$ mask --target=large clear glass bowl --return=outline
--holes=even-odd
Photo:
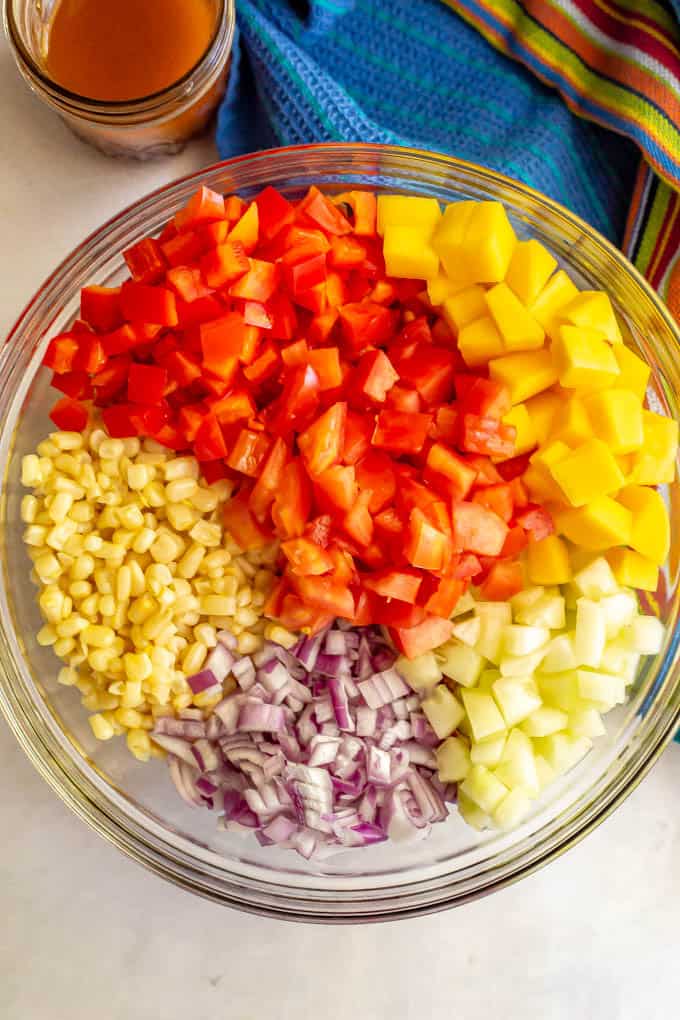
[[[214,813],[189,809],[175,794],[163,763],[141,764],[132,759],[121,741],[95,742],[75,691],[56,684],[57,659],[34,641],[40,622],[19,520],[20,461],[51,428],[47,412],[54,395],[39,364],[48,337],[77,315],[79,287],[87,283],[110,284],[123,276],[122,249],[160,228],[200,184],[249,197],[269,183],[294,197],[313,183],[332,191],[351,186],[432,195],[446,202],[461,198],[502,200],[520,236],[535,236],[551,250],[580,287],[603,288],[609,292],[630,345],[652,366],[649,403],[671,417],[679,418],[680,365],[677,329],[661,302],[623,256],[585,223],[548,199],[493,172],[440,155],[377,145],[327,144],[264,152],[221,163],[160,189],[114,218],[80,245],[45,282],[19,320],[0,355],[0,421],[2,574],[0,596],[0,706],[26,753],[50,785],[77,814],[133,858],[177,884],[225,904],[272,915],[303,920],[354,921],[404,917],[458,904],[521,878],[574,844],[613,810],[645,774],[670,739],[680,719],[678,588],[680,529],[674,526],[670,562],[650,607],[668,624],[664,651],[642,669],[629,704],[608,717],[608,733],[576,769],[550,790],[521,828],[509,834],[475,832],[454,815],[423,842],[349,851],[335,858],[306,863],[294,853],[260,846],[253,838],[218,832]],[[667,491],[674,522],[678,521],[678,492]]]

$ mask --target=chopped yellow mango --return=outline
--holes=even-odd
[[[629,510],[632,515],[632,530],[628,545],[661,567],[668,557],[670,546],[670,525],[667,507],[659,492],[649,486],[631,485],[622,489],[617,496],[617,501]]]
[[[633,453],[641,447],[643,440],[642,407],[636,395],[629,390],[617,387],[605,389],[584,397],[584,403],[593,433],[609,445],[613,453],[619,454]]]
[[[580,508],[556,511],[554,515],[555,524],[558,531],[576,545],[592,551],[604,551],[614,546],[627,545],[631,536],[632,520],[631,513],[609,496],[599,496]]]
[[[558,270],[548,281],[537,297],[529,306],[529,312],[540,322],[549,338],[554,339],[562,322],[560,315],[562,309],[577,296],[578,290],[566,273],[562,270]]]
[[[528,452],[536,447],[537,441],[535,430],[525,404],[517,404],[503,418],[503,422],[514,427],[516,431],[514,457]]]
[[[518,242],[514,249],[506,275],[505,281],[524,306],[529,306],[536,300],[557,266],[557,261],[544,246],[534,239]]]
[[[433,278],[427,280],[427,294],[430,304],[434,306],[440,306],[447,298],[456,294],[467,286],[451,279],[448,275],[441,271]]]
[[[379,195],[377,199],[377,231],[380,236],[384,235],[387,226],[410,226],[417,230],[421,236],[430,238],[442,216],[439,203],[436,199],[419,196],[389,195]]]
[[[642,415],[643,425],[643,447],[633,455],[632,467],[628,480],[643,485],[671,484],[675,478],[678,443],[678,422],[674,420],[643,409]]]
[[[554,480],[548,468],[543,465],[536,465],[530,464],[522,476],[522,480],[534,501],[541,503],[565,503],[565,495]]]
[[[489,362],[489,374],[494,381],[506,383],[510,391],[512,404],[520,403],[553,385],[557,380],[557,371],[549,350],[542,349],[534,352],[522,352],[499,357]]]
[[[450,297],[445,298],[442,308],[443,317],[451,329],[457,334],[468,324],[482,317],[487,316],[487,311],[484,288],[478,285],[473,285],[460,290]]]
[[[612,385],[619,373],[618,365],[610,345],[595,331],[569,325],[560,327],[558,335],[554,338],[551,349],[559,381],[562,386],[572,389],[592,389]]]
[[[537,542],[530,541],[527,551],[528,575],[530,582],[537,585],[554,585],[566,583],[571,580],[572,574],[570,565],[568,548],[565,542],[557,535],[550,535]]]
[[[503,351],[503,339],[491,317],[486,315],[469,323],[462,328],[458,336],[458,348],[466,364],[470,367],[476,367],[487,363],[490,359],[498,357]]]
[[[655,593],[658,583],[658,568],[655,563],[634,550],[625,548],[616,548],[605,554],[617,582],[621,585]]]
[[[580,397],[573,395],[562,402],[553,417],[550,429],[550,438],[561,440],[571,446],[575,446],[587,440],[593,436],[593,431],[589,417],[583,402]]]
[[[432,238],[433,247],[440,257],[445,270],[448,276],[453,279],[467,278],[469,284],[473,282],[473,277],[465,270],[462,257],[465,232],[476,204],[475,202],[469,200],[451,203],[445,207],[443,215]]]
[[[561,405],[561,400],[559,395],[553,392],[542,392],[528,400],[525,405],[539,444],[545,443],[552,428],[552,423],[557,412]]]
[[[383,252],[387,274],[392,277],[428,280],[436,277],[439,270],[439,257],[426,239],[417,228],[406,224],[388,222],[385,226],[383,245]]]
[[[623,475],[609,447],[601,440],[596,438],[587,441],[551,465],[551,473],[572,506],[579,507],[585,505],[599,496],[609,495],[622,487],[624,480]]]
[[[603,335],[606,340],[613,344],[622,344],[622,338],[612,305],[608,295],[602,291],[583,291],[562,309],[562,314],[565,322],[576,326],[594,329]]]
[[[613,350],[619,369],[619,375],[617,379],[617,386],[629,390],[635,394],[642,403],[644,399],[650,374],[650,369],[648,365],[628,348],[623,345],[617,345]]]
[[[465,268],[475,282],[491,284],[499,282],[505,277],[516,241],[515,234],[502,204],[498,202],[486,201],[476,203],[465,228],[461,254]],[[448,271],[447,261],[442,255],[445,265]]]
[[[545,337],[544,330],[521,303],[506,283],[501,282],[487,291],[485,297],[489,311],[503,337],[505,347],[507,351],[523,351],[540,349],[543,345]]]

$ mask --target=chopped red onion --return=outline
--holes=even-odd
[[[219,641],[209,654],[205,663],[205,669],[211,671],[216,678],[217,682],[222,683],[228,676],[235,660],[234,656],[228,648]]]
[[[256,680],[256,672],[255,667],[251,659],[244,656],[233,663],[231,671],[242,690],[247,691],[252,687]]]
[[[205,725],[203,721],[187,720],[176,719],[170,716],[161,716],[156,719],[153,733],[154,737],[157,734],[178,737],[187,740],[195,740],[205,736]]]

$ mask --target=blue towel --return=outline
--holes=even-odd
[[[231,80],[218,118],[217,143],[222,158],[264,148],[317,141],[367,141],[400,144],[442,151],[499,170],[542,191],[572,209],[616,243],[621,241],[639,156],[633,143],[571,114],[559,97],[521,66],[495,51],[482,37],[439,0],[238,0],[238,29]]]

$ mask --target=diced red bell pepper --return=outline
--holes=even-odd
[[[237,195],[232,195],[225,198],[225,218],[232,224],[237,222],[243,215],[247,207],[246,202]]]
[[[254,327],[246,326],[242,315],[237,312],[230,312],[220,318],[204,323],[200,327],[200,340],[203,357],[203,365],[209,371],[222,378],[232,380],[235,374],[235,367],[247,348],[252,345],[252,331]]]
[[[225,478],[229,477],[229,469],[220,461],[204,462],[201,466],[201,473],[205,481],[210,485]],[[164,441],[156,436],[158,443]]]
[[[307,538],[303,537],[296,539],[291,539],[281,544],[281,551],[297,574],[304,576],[316,576],[325,574],[333,569],[333,561],[323,548]]]
[[[409,563],[416,567],[436,572],[440,572],[445,570],[450,560],[452,552],[451,540],[447,535],[432,524],[421,509],[414,507],[410,514],[404,551],[404,555]]]
[[[141,284],[130,281],[126,281],[122,286],[120,292],[120,304],[123,314],[127,320],[153,323],[165,326],[176,326],[178,322],[175,295],[170,289],[164,287]]]
[[[345,464],[355,464],[370,450],[371,439],[374,429],[374,417],[348,410],[345,425],[345,439],[343,449],[342,459]]]
[[[171,351],[163,358],[162,363],[167,370],[170,379],[176,383],[179,388],[184,388],[189,386],[201,378],[202,372],[201,368],[197,360],[190,355],[179,351]]]
[[[308,606],[344,618],[351,619],[354,613],[355,603],[350,589],[331,578],[325,577],[310,578],[298,576],[288,573],[288,578],[291,585]]]
[[[418,453],[422,448],[427,437],[429,427],[432,419],[430,415],[420,413],[414,414],[391,410],[384,410],[378,413],[375,427],[371,441],[374,446],[389,450],[395,453],[410,454]]]
[[[321,391],[332,390],[340,386],[343,380],[338,347],[311,349],[307,355],[307,361],[314,369],[319,379],[319,386]]]
[[[227,426],[256,417],[256,407],[249,393],[244,390],[235,390],[212,403],[210,409],[222,426]]]
[[[478,555],[491,556],[499,556],[509,530],[507,524],[493,511],[474,503],[462,501],[454,502],[451,515],[453,531],[454,549],[462,551],[468,551]]]
[[[157,431],[153,435],[153,439],[160,444],[175,451],[181,451],[186,448],[186,444],[180,431],[176,426],[166,423]],[[207,469],[213,466],[219,462],[206,462],[203,467],[203,475],[206,481],[210,484],[211,480]]]
[[[507,536],[500,555],[503,558],[515,558],[528,546],[528,535],[521,526],[517,525],[511,527]]]
[[[271,298],[278,286],[280,275],[279,265],[250,257],[248,271],[229,287],[229,294],[234,297],[265,303]]]
[[[413,605],[416,601],[422,581],[422,575],[414,570],[403,569],[405,570],[386,570],[363,576],[364,587],[385,598],[396,599]]]
[[[135,427],[137,435],[142,436],[155,437],[163,428],[167,422],[168,412],[167,406],[164,401],[162,405],[154,405],[128,404],[128,410],[130,419]]]
[[[451,577],[443,577],[438,580],[435,587],[428,596],[424,606],[427,613],[447,619],[451,616],[460,598],[468,588],[468,580]]]
[[[227,464],[234,470],[253,477],[257,477],[261,466],[266,457],[270,447],[270,441],[267,435],[263,432],[250,429],[242,429],[239,433],[235,444],[227,458]]]
[[[78,338],[66,332],[51,339],[46,350],[42,363],[56,373],[61,374],[73,371],[74,360],[78,351]]]
[[[207,252],[200,260],[200,271],[207,285],[212,288],[217,289],[233,284],[248,274],[250,270],[250,261],[241,243],[227,241]]]
[[[258,207],[255,202],[251,202],[247,207],[240,218],[232,228],[227,239],[233,243],[238,241],[242,244],[245,251],[248,254],[254,250],[258,244],[259,232],[259,216]]]
[[[195,232],[186,232],[160,242],[161,251],[168,264],[172,267],[191,266],[205,249],[205,241]]]
[[[338,319],[338,310],[334,307],[329,307],[324,312],[314,316],[310,322],[307,331],[309,341],[313,344],[323,344],[328,340]]]
[[[292,296],[296,299],[305,292],[320,284],[325,282],[327,274],[326,263],[326,255],[322,253],[316,253],[309,255],[304,247],[298,250],[292,249],[283,256],[280,261],[283,273],[283,278]]]
[[[514,426],[504,424],[495,418],[478,416],[471,414],[463,414],[459,419],[459,437],[458,442],[459,448],[467,452],[481,454],[498,458],[512,457],[515,447],[516,430]]]
[[[177,310],[180,328],[186,331],[207,322],[220,317],[224,314],[224,306],[215,295],[207,295],[187,303],[177,298]]]
[[[300,202],[297,212],[299,217],[303,216],[315,223],[328,234],[340,236],[352,232],[352,226],[336,205],[315,186],[311,186],[305,198]]]
[[[149,284],[157,283],[163,276],[167,265],[159,244],[154,238],[145,238],[123,252],[123,255],[133,280],[140,283]]]
[[[89,377],[85,371],[71,371],[60,374],[55,373],[52,377],[51,382],[52,387],[63,393],[65,395],[75,400],[86,400],[91,398],[93,392]]]
[[[165,368],[152,365],[133,363],[130,367],[128,382],[128,400],[133,403],[153,405],[157,404],[163,399],[168,379],[168,374]]]
[[[361,547],[366,547],[371,543],[373,536],[373,521],[368,508],[371,496],[370,490],[359,492],[354,504],[343,517],[342,525],[347,534]]]
[[[336,205],[347,205],[352,211],[352,224],[354,235],[362,237],[373,237],[376,232],[376,222],[377,208],[376,195],[371,192],[357,190],[334,196],[333,200]]]
[[[249,497],[249,505],[252,512],[258,520],[263,521],[279,490],[284,469],[289,455],[287,446],[283,439],[276,437],[262,465],[260,473]]]
[[[367,248],[351,236],[336,237],[331,238],[331,250],[328,257],[330,266],[341,269],[349,269],[362,266],[365,262],[367,257]]]
[[[122,324],[125,313],[121,305],[121,287],[111,288],[97,286],[89,286],[81,288],[80,301],[80,317],[95,330],[102,333],[110,332]]]
[[[300,537],[309,518],[311,507],[311,486],[302,462],[298,457],[288,463],[283,470],[272,510],[272,517],[278,536],[284,538]]]
[[[334,465],[314,477],[314,486],[318,502],[323,506],[329,503],[329,508],[336,512],[344,512],[349,511],[356,499],[358,490],[353,466]]]
[[[231,498],[224,506],[223,515],[224,526],[238,546],[245,551],[260,548],[272,540],[272,534],[258,522],[250,511],[248,504],[249,495],[246,490],[242,490],[237,496]]]
[[[553,519],[547,510],[539,505],[529,504],[515,519],[517,524],[521,526],[526,532],[530,533],[532,540],[539,541],[555,531]]]
[[[450,620],[435,616],[427,616],[423,622],[410,628],[390,627],[390,635],[397,649],[409,659],[414,658],[438,647],[450,639],[452,632],[452,624]]]
[[[404,530],[404,525],[398,513],[394,507],[389,507],[379,513],[374,517],[374,523],[375,527],[391,536],[401,535]]]
[[[166,274],[166,282],[180,299],[188,303],[211,294],[210,290],[204,283],[199,269],[180,266],[169,269]]]
[[[386,401],[389,408],[407,413],[418,413],[421,409],[421,400],[417,391],[397,384],[390,389],[387,395]]]
[[[338,308],[345,304],[347,300],[347,293],[343,276],[334,269],[328,272],[325,284],[326,297],[329,308]]]
[[[288,341],[294,337],[297,326],[297,313],[288,295],[282,291],[274,293],[267,304],[267,314],[271,321],[271,335],[273,339]]]
[[[82,432],[86,427],[88,420],[88,412],[86,407],[82,404],[68,397],[64,397],[56,402],[50,413],[50,417],[59,430],[73,432]]]
[[[95,402],[99,407],[107,403],[126,385],[131,361],[129,356],[122,355],[117,357],[109,358],[105,366],[93,377],[92,382],[95,393]]]
[[[371,494],[368,506],[371,514],[377,514],[393,501],[396,490],[396,479],[391,458],[373,449],[356,464],[356,479],[360,490],[370,490]]]
[[[277,190],[269,185],[257,195],[255,199],[259,216],[259,234],[266,241],[270,241],[284,228],[293,222],[295,213],[293,205]]]
[[[138,429],[131,415],[131,407],[127,404],[117,404],[106,407],[102,410],[102,419],[105,427],[109,435],[113,438],[126,438],[133,437],[138,435]]]
[[[220,425],[216,418],[211,414],[207,414],[203,419],[194,440],[194,452],[198,461],[208,461],[222,459],[227,456],[228,451]]]
[[[243,369],[243,374],[250,383],[255,386],[259,386],[260,384],[278,374],[281,362],[280,356],[277,350],[273,346],[269,346],[264,348],[256,359]]]
[[[394,385],[399,377],[389,358],[382,350],[374,349],[362,354],[350,378],[349,385],[349,390],[352,400],[362,405],[366,403],[383,404],[389,391]]]
[[[522,568],[520,563],[501,559],[493,564],[480,588],[480,597],[486,601],[506,601],[523,589],[524,583]]]
[[[297,435],[297,443],[309,474],[313,476],[317,476],[339,461],[343,450],[347,406],[345,402],[337,402],[326,411],[303,432]]]
[[[319,379],[311,364],[294,368],[287,373],[282,392],[277,401],[270,407],[269,428],[276,434],[287,434],[309,421],[317,410],[319,399]]]
[[[262,330],[271,330],[272,326],[272,321],[267,312],[265,305],[256,301],[245,300],[239,303],[239,307],[242,312],[245,324],[257,327]]]
[[[453,497],[460,500],[465,499],[475,482],[478,472],[462,458],[449,449],[443,443],[434,443],[429,449],[426,460],[426,476],[436,484],[438,478],[446,479],[446,487]]]
[[[307,364],[309,360],[309,348],[305,339],[301,339],[290,344],[285,347],[281,348],[281,358],[284,364],[288,367],[303,365]]]
[[[78,351],[73,362],[73,366],[74,370],[84,371],[90,376],[95,375],[104,367],[107,361],[107,356],[101,341],[96,335],[91,335],[87,334],[79,337]]]
[[[225,215],[225,208],[224,197],[206,186],[201,186],[191,198],[185,207],[177,212],[174,217],[174,225],[180,231],[188,229],[198,224],[223,219]]]
[[[178,426],[182,433],[188,445],[194,442],[207,412],[205,407],[199,403],[195,405],[185,405],[180,408],[178,415]]]
[[[402,628],[411,628],[420,624],[426,619],[426,613],[421,606],[395,599],[386,599],[366,589],[371,611],[370,617],[372,623],[383,626]]]

